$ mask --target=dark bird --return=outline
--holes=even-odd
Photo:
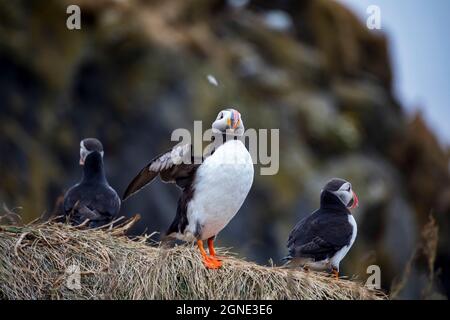
[[[212,125],[213,143],[201,159],[193,156],[192,145],[188,144],[175,147],[171,150],[153,159],[133,180],[128,187],[123,196],[124,200],[144,187],[159,175],[163,182],[175,184],[183,190],[179,199],[176,215],[166,234],[167,237],[188,241],[196,241],[203,258],[204,263],[207,268],[218,268],[222,265],[221,261],[217,258],[213,243],[216,236],[230,221],[238,211],[246,198],[252,184],[254,171],[251,157],[242,141],[238,138],[243,136],[244,130],[244,125],[239,112],[233,109],[227,109],[220,112]],[[203,245],[204,240],[208,240],[209,256],[207,255]]]
[[[94,228],[110,223],[117,215],[120,209],[121,201],[115,190],[109,185],[105,175],[103,160],[104,151],[101,142],[94,138],[88,138],[80,141],[80,160],[79,164],[83,167],[83,173],[81,181],[69,189],[64,197],[63,208],[65,216],[67,217],[71,224],[78,225],[88,220],[87,226]]]
[[[358,198],[352,189],[351,183],[342,179],[334,178],[327,183],[321,192],[320,208],[300,221],[290,233],[287,244],[289,255],[286,259],[288,261],[287,265],[293,267],[301,266],[307,269],[320,270],[326,270],[331,271],[337,278],[339,271],[339,264],[353,245],[357,234],[357,224],[350,210],[358,206]]]

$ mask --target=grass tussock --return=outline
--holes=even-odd
[[[118,227],[99,230],[89,230],[51,222],[30,224],[25,226],[0,226],[0,298],[5,299],[381,299],[385,297],[379,292],[369,290],[356,281],[331,279],[328,275],[311,272],[295,271],[277,267],[267,267],[237,259],[224,249],[218,249],[219,254],[225,257],[223,267],[218,270],[208,270],[203,266],[198,250],[190,245],[165,248],[158,245],[150,246],[145,236],[131,240],[123,235],[134,221],[129,221]],[[73,278],[81,280],[78,288]]]

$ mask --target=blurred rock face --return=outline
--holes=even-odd
[[[65,26],[67,1],[4,1],[0,5],[0,153],[0,200],[11,208],[20,206],[25,222],[52,211],[56,198],[79,179],[78,148],[80,139],[90,136],[98,137],[105,146],[106,168],[110,183],[121,194],[130,180],[150,159],[174,145],[169,134],[176,128],[192,129],[192,120],[203,120],[205,130],[223,106],[235,106],[241,111],[247,128],[280,128],[280,172],[274,176],[255,176],[254,186],[240,212],[219,237],[219,245],[231,246],[243,256],[265,264],[271,258],[276,265],[284,254],[287,235],[295,223],[318,206],[320,190],[329,177],[339,176],[352,182],[361,204],[354,214],[359,226],[359,233],[354,246],[342,266],[342,273],[365,279],[367,265],[380,264],[384,289],[389,289],[393,279],[399,277],[421,238],[420,229],[431,213],[438,219],[440,235],[436,268],[442,268],[440,281],[435,284],[438,291],[449,291],[450,199],[449,159],[419,115],[410,122],[392,94],[389,55],[385,37],[371,32],[342,6],[332,1],[251,1],[242,5],[235,1],[71,1],[80,4],[82,15],[82,31],[69,31]],[[144,216],[134,233],[165,231],[175,213],[179,191],[171,185],[155,183],[123,205],[122,214],[128,216],[139,213]],[[399,297],[421,298],[427,267],[417,263]],[[205,79],[208,74],[214,75],[220,84],[215,88]]]

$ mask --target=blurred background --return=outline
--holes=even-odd
[[[341,265],[341,274],[367,279],[366,268],[372,264],[380,265],[383,288],[397,298],[446,298],[450,292],[450,268],[449,77],[448,2],[443,0],[430,1],[393,1],[273,0],[154,0],[78,0],[0,0],[0,201],[4,210],[19,213],[24,223],[43,215],[47,217],[54,213],[57,198],[80,178],[79,141],[86,137],[98,137],[105,146],[106,170],[110,184],[121,194],[135,174],[153,157],[171,147],[170,134],[176,128],[193,129],[193,120],[203,120],[205,128],[224,106],[234,106],[240,110],[247,128],[280,129],[280,170],[276,176],[261,176],[257,165],[254,185],[240,212],[219,236],[217,245],[230,247],[242,257],[263,264],[279,264],[286,251],[287,236],[297,221],[318,207],[320,189],[329,178],[336,176],[350,180],[360,199],[360,207],[354,213],[359,229],[355,244]],[[131,233],[140,234],[166,230],[175,214],[179,189],[157,182],[122,205],[121,214],[129,217],[139,213],[143,217]],[[81,7],[81,30],[68,30],[66,8],[73,3]],[[368,30],[366,8],[371,4],[378,5],[381,11],[381,30]],[[208,75],[214,75],[220,85],[214,86],[206,80]]]

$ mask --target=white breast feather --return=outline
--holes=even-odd
[[[188,225],[186,228],[184,235],[180,235],[180,238],[192,240],[192,236],[196,230],[197,224],[201,226],[201,239],[205,240],[216,235],[225,227],[238,211],[243,203],[252,185],[254,173],[253,165],[251,157],[245,146],[241,141],[235,140],[231,140],[218,148],[210,157],[206,158],[197,171],[194,183],[194,195],[187,208]]]
[[[356,238],[357,232],[357,225],[353,215],[349,214],[348,216],[348,220],[350,224],[351,224],[353,229],[352,234],[350,241],[350,243],[342,248],[330,259],[331,265],[338,269],[339,271],[339,265],[341,261],[345,256],[348,252],[352,246]]]

